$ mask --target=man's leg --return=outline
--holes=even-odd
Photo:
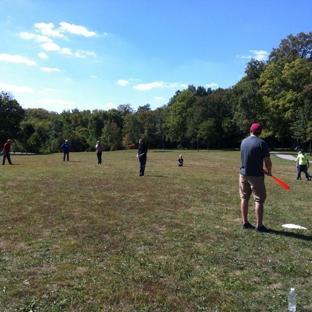
[[[248,208],[249,200],[243,199],[241,201],[241,213],[243,224],[248,223]]]
[[[145,159],[143,158],[139,158],[139,174],[140,176],[144,176],[145,163]]]
[[[3,152],[2,159],[2,165],[6,164],[5,163],[6,156]]]
[[[300,170],[300,165],[298,165],[297,168],[297,175],[296,179],[299,180],[300,178],[301,168]]]
[[[12,165],[11,158],[10,159],[10,154],[7,154],[7,158],[10,165]]]
[[[257,222],[256,228],[257,226],[257,228],[261,228],[263,224],[262,224],[264,208],[264,203],[260,202],[255,202],[255,211]]]
[[[304,165],[303,167],[303,171],[305,174],[307,180],[310,180],[310,177],[307,171],[307,165]]]
[[[142,175],[144,175],[145,171],[146,162],[146,158],[143,158],[142,171]]]
[[[69,152],[67,152],[67,161],[69,161]]]

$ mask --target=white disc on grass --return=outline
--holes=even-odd
[[[283,228],[294,229],[300,229],[305,230],[308,229],[304,227],[299,225],[291,224],[283,224],[282,226]]]

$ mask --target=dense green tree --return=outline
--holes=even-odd
[[[142,110],[136,113],[138,121],[142,126],[143,132],[140,137],[146,140],[144,141],[147,142],[149,148],[152,145],[156,138],[156,125],[155,112],[151,110]]]
[[[165,105],[161,107],[160,107],[155,110],[155,124],[156,122],[155,128],[156,134],[155,132],[156,138],[155,136],[156,143],[155,141],[156,146],[160,148],[165,149],[165,139],[167,131],[166,121],[167,111],[167,106]]]
[[[104,148],[104,150],[111,151],[115,150],[122,149],[122,139],[121,130],[118,126],[114,121],[109,120],[104,126],[101,138],[101,142]]]
[[[268,65],[263,72],[259,81],[261,85],[261,93],[264,102],[266,115],[266,123],[267,127],[271,132],[270,134],[282,140],[287,136],[291,136],[291,129],[294,129],[294,124],[298,124],[300,118],[300,113],[305,105],[306,95],[305,89],[312,81],[312,62],[306,59],[299,59],[299,58],[291,62],[283,64],[277,62],[273,62]]]
[[[22,121],[21,124],[21,134],[18,141],[14,143],[15,145],[15,149],[19,151],[23,151],[25,152],[29,151],[28,141],[33,134],[35,133],[35,129],[33,125],[27,121]]]
[[[121,113],[122,116],[124,116],[128,114],[133,114],[134,112],[134,111],[131,105],[129,104],[122,104],[117,107],[117,108]]]
[[[124,118],[123,136],[124,138],[125,144],[128,145],[133,143],[137,143],[144,133],[144,129],[142,124],[140,123],[138,119],[137,114],[127,114]]]
[[[150,104],[146,104],[142,106],[140,106],[138,107],[137,112],[144,111],[150,111],[151,109]]]
[[[263,117],[264,109],[264,105],[262,96],[260,93],[260,87],[259,80],[261,75],[265,68],[265,63],[252,59],[247,65],[245,71],[246,75],[231,89],[227,91],[224,100],[229,106],[231,110],[233,117],[233,122],[238,128],[242,133],[248,133],[249,128],[251,124],[255,122],[259,122],[263,123],[264,119]]]
[[[1,142],[5,142],[9,139],[16,140],[21,137],[20,125],[24,117],[25,113],[24,109],[20,106],[18,102],[9,94],[5,92],[1,92],[0,97],[0,138]]]
[[[211,118],[206,120],[199,125],[198,137],[201,139],[205,140],[207,145],[207,150],[209,150],[209,143],[214,140],[216,136],[215,129],[215,124],[214,119]]]
[[[175,141],[181,144],[186,141],[187,122],[189,114],[189,110],[192,106],[196,99],[196,94],[188,89],[183,91],[175,97],[168,107],[167,123],[168,131],[167,136],[171,141]]]
[[[274,48],[270,54],[268,62],[276,62],[282,60],[285,62],[291,62],[298,58],[305,58],[312,59],[312,31],[307,34],[302,32],[295,36],[290,34],[287,38],[282,40],[278,48]]]
[[[205,88],[201,86],[198,86],[196,90],[196,96],[202,97],[208,95],[208,94]]]
[[[103,128],[106,120],[108,119],[106,111],[98,110],[93,110],[90,117],[88,125],[89,133],[89,144],[93,146],[96,141],[101,137]]]

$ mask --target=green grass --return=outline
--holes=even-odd
[[[264,224],[273,231],[265,234],[241,229],[240,202],[238,191],[239,151],[183,151],[184,167],[178,168],[177,161],[180,151],[149,151],[145,177],[139,177],[136,151],[107,152],[103,154],[103,164],[98,167],[95,153],[70,153],[70,162],[62,162],[62,154],[44,155],[12,155],[13,166],[1,166],[0,181],[1,206],[0,211],[0,311],[116,311],[120,312],[209,311],[287,311],[286,295],[290,287],[295,287],[298,294],[297,311],[312,311],[312,281],[311,276],[312,250],[311,220],[312,182],[296,181],[295,162],[278,158],[272,154],[273,173],[292,187],[287,192],[271,178],[266,178],[268,197],[265,205]],[[307,231],[282,229],[284,223],[293,223],[308,227]],[[251,223],[255,223],[252,201],[249,213]]]

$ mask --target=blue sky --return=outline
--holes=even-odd
[[[131,104],[134,110],[148,103],[154,109],[167,103],[177,90],[183,90],[189,85],[217,88],[227,88],[236,84],[244,75],[244,71],[251,58],[265,60],[273,48],[277,48],[282,40],[290,34],[296,35],[301,32],[312,32],[311,14],[312,10],[312,1],[308,0],[222,0],[216,1],[202,0],[32,0],[0,0],[0,91],[10,92],[23,108],[41,108],[51,111],[60,112],[77,108],[81,110],[108,110],[122,104]]]

